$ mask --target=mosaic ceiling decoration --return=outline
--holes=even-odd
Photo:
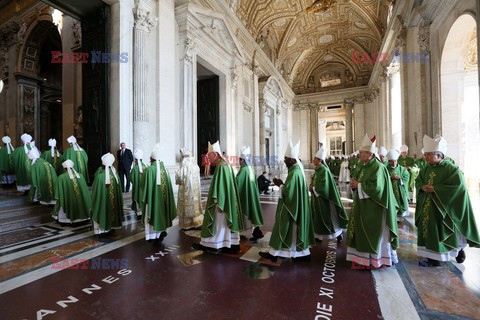
[[[364,57],[373,57],[378,53],[387,24],[387,17],[392,6],[392,0],[239,0],[236,14],[297,94],[310,93],[366,85],[373,69],[373,63]],[[328,9],[323,11],[324,2],[328,5]],[[322,10],[312,10],[316,8],[322,8]]]

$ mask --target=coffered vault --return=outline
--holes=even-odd
[[[371,56],[379,50],[386,27],[392,0],[336,0],[331,8],[325,12],[313,13],[308,13],[307,9],[313,4],[324,0],[242,0],[237,4],[236,14],[260,46],[275,65],[296,94],[319,92],[328,90],[367,85],[373,69],[373,63],[358,63],[355,59],[355,51]]]

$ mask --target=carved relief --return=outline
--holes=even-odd
[[[152,15],[151,15],[150,11],[140,5],[137,5],[135,9],[133,10],[134,18],[134,27],[141,30],[148,32],[150,32],[151,28],[156,26],[158,22],[158,18]]]
[[[23,121],[24,131],[30,134],[34,134],[35,123],[36,99],[36,88],[23,86],[22,89],[22,98],[21,102],[23,105]]]
[[[76,20],[75,20],[72,25],[72,32],[73,44],[71,48],[73,51],[80,49],[82,46],[82,39],[81,22]]]
[[[186,38],[184,41],[184,60],[187,62],[192,63],[195,49],[196,48],[196,44],[195,41],[189,38]]]

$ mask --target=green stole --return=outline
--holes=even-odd
[[[258,186],[255,173],[251,166],[246,165],[241,167],[236,177],[236,181],[238,190],[238,194],[240,199],[241,207],[246,218],[255,226],[262,226],[264,223],[262,209],[260,203],[259,193]]]
[[[417,227],[418,238],[417,240],[418,246],[423,246],[430,250],[441,253],[448,252],[459,247],[456,231],[465,236],[469,245],[473,247],[480,247],[480,239],[473,211],[463,175],[460,169],[449,161],[444,160],[435,166],[428,165],[422,169],[417,179],[416,184],[418,192],[415,216],[415,223]],[[434,192],[430,193],[424,192],[421,188],[429,183],[433,186]]]
[[[338,218],[339,227],[344,229],[347,228],[348,222],[348,218],[343,205],[334,179],[330,171],[326,165],[322,164],[315,169],[315,172],[312,178],[312,185],[315,189],[315,192],[319,194],[318,198],[315,194],[312,194],[311,201],[311,207],[314,230],[316,234],[323,235],[329,235],[336,232],[331,217],[331,210],[330,203],[333,203],[335,209],[335,213]]]
[[[347,245],[361,252],[378,253],[381,238],[383,233],[382,214],[386,214],[385,220],[386,226],[389,230],[389,242],[394,250],[398,247],[399,243],[398,232],[398,226],[396,220],[396,214],[398,209],[398,205],[394,197],[392,184],[387,169],[379,160],[374,157],[367,163],[359,166],[358,181],[361,184],[362,190],[370,197],[366,199],[359,199],[358,190],[355,191],[354,200],[352,207],[347,234]]]
[[[293,227],[296,226],[296,251],[302,251],[308,249],[310,245],[315,245],[314,233],[310,208],[308,191],[304,176],[298,163],[288,168],[288,175],[284,184],[281,190],[282,198],[280,198],[277,205],[275,222],[269,244],[274,250],[291,249],[292,243],[292,239]]]
[[[214,175],[210,187],[204,216],[204,220],[201,233],[201,238],[209,238],[215,235],[214,232],[214,226],[217,207],[225,214],[228,228],[233,232],[242,231],[244,230],[244,225],[242,209],[240,204],[240,200],[235,177],[233,170],[231,166],[226,159],[220,157],[216,165]]]

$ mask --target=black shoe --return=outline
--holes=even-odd
[[[269,195],[270,193],[267,191],[264,192],[265,195]]]
[[[142,219],[142,215],[137,215],[136,213],[136,220],[139,221]]]
[[[211,252],[218,252],[218,250],[216,249],[211,248],[204,246],[199,243],[193,243],[191,247],[196,250],[206,251]]]
[[[441,265],[439,261],[432,259],[428,258],[426,263],[428,267],[439,267]]]
[[[337,235],[337,243],[341,243],[342,239],[343,241],[343,236],[341,233],[338,237]]]
[[[461,249],[458,254],[456,258],[457,263],[463,263],[465,261],[466,257],[466,255],[463,249]]]
[[[263,258],[270,260],[273,262],[276,262],[277,261],[277,257],[272,255],[268,252],[259,252],[259,255]]]
[[[259,239],[263,238],[264,236],[262,232],[259,228],[260,227],[255,227],[252,234],[253,237],[249,239],[249,240],[254,242],[258,240]]]
[[[309,261],[311,257],[311,255],[306,255],[308,256],[305,256],[293,258],[292,259],[293,262],[300,261]]]
[[[231,247],[229,248],[223,248],[222,251],[226,253],[235,254],[239,252],[240,252],[240,245],[231,245]]]
[[[167,232],[166,231],[162,231],[160,236],[159,239],[161,241],[163,241],[166,236],[167,236]]]

